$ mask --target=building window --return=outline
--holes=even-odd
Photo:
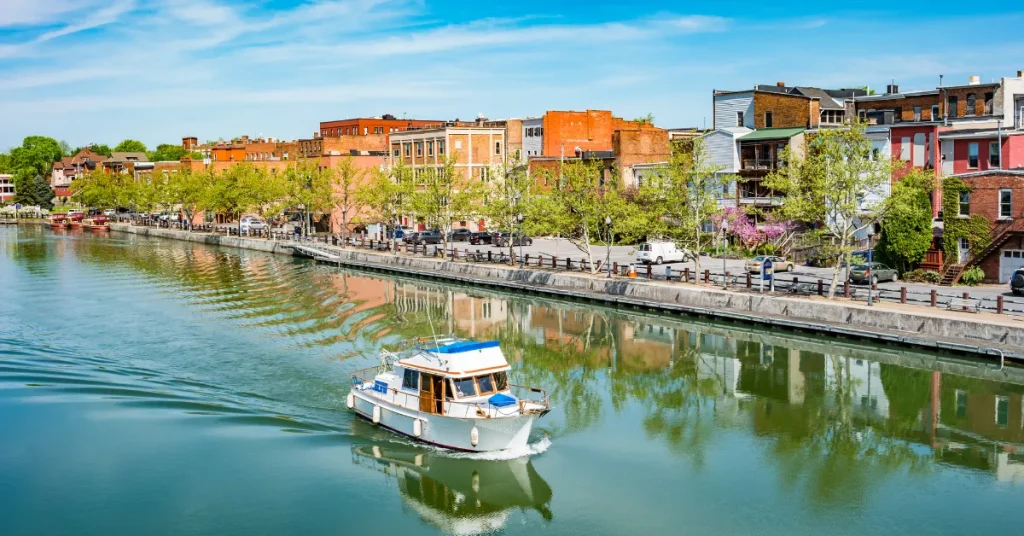
[[[939,114],[939,106],[937,105],[932,105],[931,107],[931,111],[930,120],[934,121],[938,120]]]
[[[999,192],[999,219],[1008,219],[1012,217],[1012,190],[1008,189],[1001,189]]]
[[[434,141],[427,141],[427,152],[428,156],[433,156],[434,145]]]
[[[744,124],[744,112],[740,111],[736,113],[736,126],[741,128]]]
[[[455,140],[455,149],[457,150],[461,150],[462,148],[462,144],[461,140]]]
[[[989,147],[989,167],[995,169],[999,169],[1001,166],[1001,149],[1000,145],[998,141],[991,141]]]
[[[480,175],[482,183],[483,182],[488,182],[489,180],[489,169],[486,167],[482,167],[480,171]]]
[[[501,155],[501,142],[495,142],[495,155]]]
[[[914,106],[913,109],[913,120],[916,121],[921,121],[922,119],[922,107],[920,106]]]
[[[974,93],[969,93],[966,98],[966,116],[975,116],[976,97]]]
[[[367,135],[368,133],[368,129],[369,128],[365,127],[363,129],[363,135]]]
[[[445,141],[441,140],[438,140],[438,154],[440,155],[444,155],[445,153]]]
[[[976,142],[971,142],[968,146],[968,168],[973,169],[977,169],[979,166],[979,144]]]
[[[773,113],[770,111],[766,111],[764,115],[764,120],[765,128],[772,128],[773,126]]]
[[[902,137],[900,147],[900,160],[905,161],[910,161],[911,155],[911,137]]]
[[[993,115],[993,107],[994,93],[989,92],[984,94],[984,111],[985,115]]]
[[[860,121],[867,121],[867,111],[865,110],[859,110],[858,113],[858,117]]]
[[[405,156],[407,157],[411,156],[411,144],[407,144],[404,144],[405,152]]]
[[[416,142],[416,156],[422,156],[423,154],[423,143],[421,142]]]
[[[947,115],[952,118],[958,117],[958,97],[954,96],[948,98],[948,110]]]
[[[400,150],[396,148],[394,149],[393,150],[393,156],[395,157],[399,157],[400,155]]]
[[[959,199],[958,216],[970,216],[970,192],[964,191],[959,193]]]

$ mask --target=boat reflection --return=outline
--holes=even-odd
[[[512,460],[485,460],[455,457],[409,446],[393,445],[364,445],[352,447],[353,461],[355,465],[374,469],[395,479],[402,500],[425,521],[446,533],[455,535],[488,533],[501,530],[514,510],[526,511],[535,510],[547,521],[553,518],[550,506],[552,490],[545,480],[536,472],[530,459],[526,457]]]

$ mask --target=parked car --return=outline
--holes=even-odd
[[[850,273],[849,280],[852,283],[866,283],[869,281],[874,284],[880,281],[898,281],[898,276],[897,271],[881,263],[871,263],[870,265],[866,264],[861,264],[853,266]]]
[[[404,232],[400,238],[404,243],[411,244],[415,244],[418,238],[419,232]]]
[[[645,264],[654,264],[659,265],[665,262],[682,262],[685,258],[682,250],[679,250],[674,242],[668,241],[650,241],[640,245],[637,254],[637,262]]]
[[[116,210],[112,209],[107,209],[103,211],[103,214],[108,217],[112,217],[116,215]]]
[[[470,237],[474,233],[468,229],[463,228],[459,229],[455,229],[448,233],[448,241],[453,242],[460,242],[469,241]]]
[[[1010,281],[1011,292],[1016,296],[1024,295],[1024,268],[1018,268],[1013,274]]]
[[[772,268],[774,273],[787,272],[791,272],[794,268],[794,264],[782,257],[776,256],[769,256],[761,255],[745,261],[744,266],[746,271],[752,273],[761,273],[762,265],[766,259],[771,259],[772,263]]]
[[[469,243],[473,245],[488,244],[492,244],[494,236],[491,232],[477,232],[470,235],[469,239]]]
[[[240,221],[240,233],[246,233],[250,231],[260,231],[267,228],[266,223],[257,216],[243,216]]]
[[[502,233],[493,239],[494,245],[498,247],[508,247],[509,245],[516,246],[530,246],[533,242],[529,236],[517,233]]]
[[[429,231],[423,231],[416,234],[416,238],[413,243],[418,245],[423,244],[439,244],[443,242],[442,234],[436,230],[431,230]]]

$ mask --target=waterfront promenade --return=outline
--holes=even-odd
[[[981,355],[999,361],[1000,352],[1011,360],[1024,360],[1024,327],[1016,317],[986,313],[972,313],[886,302],[869,307],[860,300],[842,299],[829,300],[818,296],[802,296],[779,292],[762,294],[739,285],[727,289],[695,278],[689,282],[634,279],[538,267],[522,268],[494,263],[444,259],[416,254],[402,254],[317,243],[314,248],[324,253],[321,258],[339,266],[445,280],[467,284],[604,304],[713,318],[733,322],[848,337],[877,342]],[[297,242],[228,236],[117,224],[112,226],[113,231],[293,255]]]

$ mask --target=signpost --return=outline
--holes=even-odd
[[[769,290],[774,292],[773,263],[770,258],[766,257],[761,266],[761,275],[760,292],[763,293],[764,289],[764,284],[766,280],[769,282]]]

